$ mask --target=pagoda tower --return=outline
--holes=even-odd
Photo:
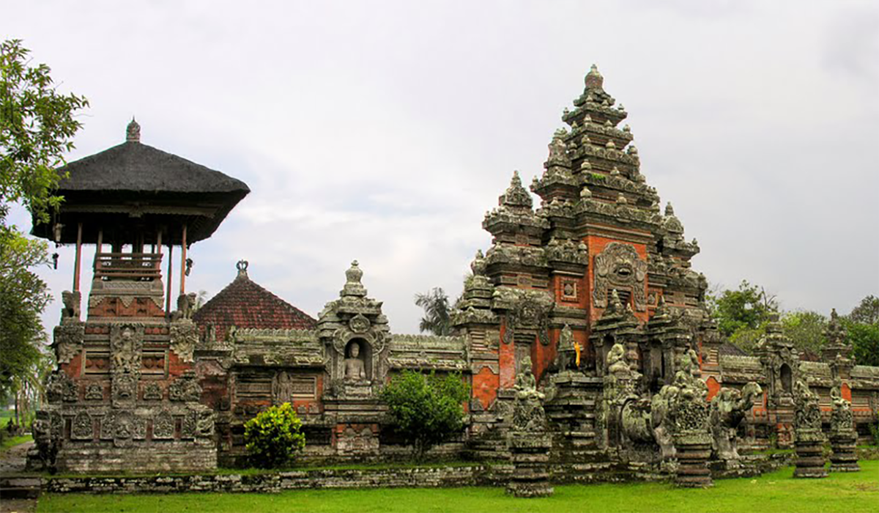
[[[191,317],[195,294],[186,294],[185,283],[193,262],[186,254],[191,244],[209,238],[229,212],[250,191],[243,182],[140,142],[140,127],[134,119],[127,127],[125,143],[71,163],[58,171],[63,175],[57,193],[65,199],[46,225],[34,220],[33,234],[60,244],[76,244],[72,291],[64,291],[61,324],[55,328],[53,346],[58,362],[47,387],[48,405],[39,413],[35,427],[36,446],[29,459],[32,466],[54,467],[64,471],[175,470],[215,468],[214,411],[201,403],[201,388],[195,373],[195,356],[198,350],[198,330]],[[95,245],[91,289],[82,320],[80,279],[84,245]],[[179,268],[174,266],[175,247],[179,256]],[[176,310],[171,298],[176,288]]]
[[[568,127],[554,133],[542,175],[534,178],[530,189],[542,200],[536,209],[517,172],[496,207],[487,213],[482,226],[492,234],[492,244],[485,254],[478,252],[452,322],[472,341],[471,355],[474,396],[486,410],[513,385],[519,360],[530,355],[536,379],[569,366],[575,351],[559,345],[561,331],[567,326],[565,343],[578,346],[579,372],[599,379],[607,352],[614,343],[623,343],[633,370],[648,375],[651,388],[659,387],[674,375],[677,357],[688,348],[697,348],[711,326],[704,308],[705,277],[690,268],[690,259],[700,251],[696,241],[685,241],[683,226],[669,203],[662,211],[657,191],[646,182],[630,128],[622,125],[628,114],[604,88],[603,78],[594,65],[585,78],[585,90],[561,116]],[[661,303],[663,315],[661,322],[646,325]]]

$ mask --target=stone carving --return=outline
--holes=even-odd
[[[653,431],[655,440],[660,447],[662,459],[665,461],[671,461],[676,455],[673,436],[673,427],[670,420],[669,412],[672,404],[676,402],[679,391],[678,387],[671,385],[664,385],[658,393],[653,395],[651,402],[651,412]]]
[[[272,386],[273,404],[280,404],[292,402],[292,384],[290,375],[285,371],[279,371],[274,375]]]
[[[62,324],[73,321],[74,322],[80,321],[81,313],[81,292],[62,291],[62,302],[63,306],[61,312],[61,320]]]
[[[71,438],[75,440],[92,440],[94,436],[94,426],[92,418],[88,412],[80,411],[74,418],[71,425]]]
[[[96,400],[98,401],[103,400],[103,385],[99,383],[91,383],[86,385],[85,398],[87,400]]]
[[[675,376],[674,385],[679,391],[669,403],[667,415],[672,431],[676,454],[679,464],[676,476],[676,485],[683,487],[705,487],[712,486],[711,474],[706,463],[711,451],[711,440],[709,428],[709,406],[705,399],[707,395],[707,386],[698,377],[698,360],[694,361],[695,353],[692,349],[681,355],[679,370]]]
[[[175,352],[183,362],[189,363],[193,363],[193,355],[198,339],[198,329],[195,323],[185,319],[184,321],[172,323],[170,330],[170,344],[171,350]]]
[[[352,332],[357,333],[364,333],[368,331],[370,327],[371,323],[366,317],[361,314],[359,314],[351,318],[349,322],[349,326]]]
[[[196,402],[201,400],[202,389],[194,373],[190,371],[172,381],[168,388],[169,392],[169,399],[172,401]]]
[[[713,449],[720,459],[735,464],[739,459],[736,434],[739,426],[753,406],[755,398],[762,395],[762,389],[756,382],[748,382],[740,393],[737,389],[722,388],[710,404],[709,420],[713,439]]]
[[[115,374],[123,373],[132,374],[139,372],[142,344],[142,331],[136,327],[131,325],[112,326],[110,340],[111,344],[112,360],[113,365],[111,370]]]
[[[197,300],[197,295],[193,292],[188,294],[182,294],[177,297],[177,310],[173,311],[169,316],[170,320],[173,322],[181,320],[187,320],[192,318]]]
[[[619,343],[615,343],[609,352],[607,358],[607,372],[613,376],[627,378],[632,377],[633,372],[631,369],[629,364],[626,360],[626,352],[624,346]]]
[[[824,467],[826,462],[823,453],[824,436],[821,430],[821,413],[817,395],[811,392],[805,380],[798,379],[794,387],[795,409],[795,428],[796,432],[795,447],[797,455],[795,466],[794,477],[801,478],[820,478],[827,477],[827,472]]]
[[[195,435],[199,438],[212,438],[214,433],[215,423],[215,413],[209,410],[204,410],[197,412],[196,417]]]
[[[509,435],[509,448],[514,469],[506,491],[518,497],[536,497],[552,495],[553,490],[548,481],[549,474],[547,466],[551,441],[547,431],[546,417],[543,405],[544,395],[536,389],[536,381],[531,371],[531,360],[527,357],[521,360],[519,373],[514,386],[515,396],[512,420],[512,430]]]
[[[595,306],[602,308],[607,308],[607,292],[613,288],[621,289],[626,288],[631,289],[636,311],[646,311],[647,305],[645,282],[648,264],[640,258],[634,247],[628,244],[614,242],[609,244],[601,253],[595,256],[595,285],[593,296]]]
[[[112,376],[112,398],[114,403],[133,401],[136,397],[137,378],[135,376],[128,374],[121,374]]]
[[[74,402],[78,400],[78,392],[76,384],[64,371],[56,371],[50,375],[47,386],[47,397],[50,403],[65,402]]]
[[[833,407],[831,417],[831,427],[830,438],[832,451],[831,458],[831,472],[856,472],[860,470],[857,460],[856,446],[858,437],[855,428],[850,402],[842,396],[842,380],[837,377],[831,390],[831,396]]]
[[[520,368],[514,387],[516,392],[512,423],[515,429],[522,431],[546,431],[546,419],[542,402],[545,395],[537,390],[536,381],[531,371],[532,367],[530,358],[526,357],[520,361]]]
[[[512,309],[508,312],[506,326],[503,340],[507,345],[513,341],[517,330],[536,330],[536,335],[541,344],[546,345],[550,344],[549,331],[549,316],[554,304],[549,298],[532,294],[524,294],[513,303]]]
[[[68,322],[56,327],[54,331],[54,343],[56,355],[59,363],[68,363],[77,356],[82,354],[84,331],[84,327],[82,323]]]
[[[163,391],[161,386],[158,383],[153,382],[145,384],[143,391],[143,400],[148,401],[158,401],[162,400],[163,396]]]
[[[153,422],[153,439],[173,439],[175,434],[175,423],[173,418],[168,411],[161,411],[155,418]]]
[[[193,439],[196,437],[197,423],[197,413],[194,411],[189,411],[181,418],[181,433],[180,435],[181,439]]]
[[[40,410],[36,414],[32,429],[35,445],[33,458],[29,453],[28,464],[28,470],[47,470],[54,473],[56,463],[56,459],[60,446],[60,433],[53,433],[51,417],[50,411]],[[39,468],[34,468],[31,462],[35,460],[39,462]],[[60,416],[56,413],[59,422],[61,421]]]
[[[559,371],[576,370],[580,368],[581,364],[581,349],[579,343],[574,339],[572,330],[566,323],[560,333],[557,349],[557,354],[556,365]]]
[[[360,349],[360,344],[356,341],[352,341],[349,346],[349,354],[345,361],[345,380],[359,382],[366,381],[367,377],[363,360],[359,357]]]

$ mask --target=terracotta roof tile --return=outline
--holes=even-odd
[[[192,317],[199,326],[215,325],[217,339],[224,338],[227,329],[233,325],[239,328],[282,329],[314,329],[318,321],[249,279],[246,272],[241,272],[236,279],[201,307]]]

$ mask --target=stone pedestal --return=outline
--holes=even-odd
[[[678,462],[678,466],[675,478],[675,484],[680,487],[697,488],[705,488],[713,486],[711,474],[708,464],[711,454],[711,440],[707,433],[685,433],[675,435],[674,441]]]
[[[549,482],[548,462],[551,445],[551,439],[546,433],[514,431],[510,433],[509,448],[511,455],[511,461],[515,466],[510,482],[505,491],[517,497],[543,497],[552,495],[554,491]]]
[[[822,452],[824,439],[820,432],[806,429],[799,429],[796,435],[795,446],[796,454],[795,469],[793,477],[798,478],[824,478],[828,476],[825,466],[826,462]]]
[[[856,432],[852,431],[833,433],[830,438],[832,448],[830,472],[859,472],[860,468],[857,462],[856,446],[857,440]]]

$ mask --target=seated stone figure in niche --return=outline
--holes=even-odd
[[[625,349],[623,345],[619,343],[615,343],[612,347],[607,357],[607,365],[608,373],[617,376],[629,376],[631,373],[631,369],[625,359]]]
[[[364,362],[359,356],[360,350],[360,344],[357,342],[352,342],[349,346],[349,357],[345,359],[345,380],[352,382],[365,382],[367,379]]]

